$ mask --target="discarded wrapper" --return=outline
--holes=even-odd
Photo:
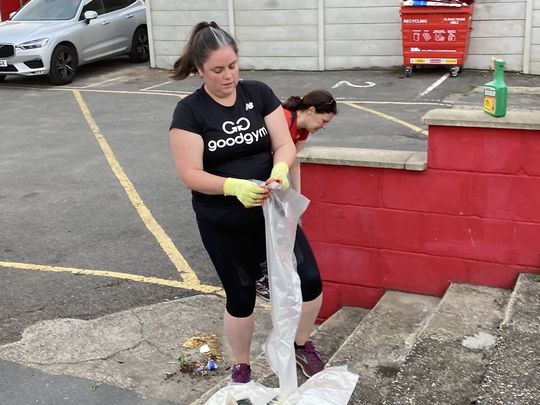
[[[210,349],[208,345],[206,344],[205,344],[199,348],[201,354],[202,353],[206,353],[210,352]]]

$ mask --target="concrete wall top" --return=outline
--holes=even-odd
[[[427,153],[396,150],[386,150],[336,147],[307,147],[297,155],[300,163],[362,167],[396,169],[414,171],[424,171],[427,167]],[[422,118],[428,125],[437,126],[468,127],[531,130],[540,130],[540,115],[538,111],[526,110],[509,110],[505,117],[495,118],[480,110],[468,110],[456,108],[457,109],[433,109]]]
[[[299,161],[303,163],[334,165],[364,167],[384,168],[417,171],[422,171],[426,169],[427,165],[427,153],[396,150],[386,150],[336,147],[307,147],[298,154]]]
[[[504,117],[496,118],[491,116],[480,110],[448,109],[435,109],[428,112],[422,119],[429,125],[467,127],[497,128],[514,129],[540,130],[540,115],[538,111],[526,110],[509,110]]]

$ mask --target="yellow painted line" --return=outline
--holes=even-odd
[[[349,106],[375,115],[390,121],[406,127],[416,132],[421,133],[427,136],[428,135],[428,131],[399,119],[378,111],[362,106],[358,105],[353,102],[342,102]]]
[[[73,93],[78,103],[83,115],[103,152],[108,163],[124,189],[140,217],[147,228],[155,238],[163,250],[180,273],[184,282],[194,287],[200,283],[196,275],[170,238],[155,219],[150,211],[146,206],[132,183],[120,165],[108,143],[100,131],[79,91],[74,90]]]
[[[224,292],[222,288],[208,285],[188,283],[180,281],[138,275],[111,271],[91,269],[85,269],[66,267],[50,266],[35,264],[0,261],[0,267],[5,268],[9,268],[23,270],[47,272],[60,273],[69,273],[77,275],[82,275],[104,277],[126,280],[143,283],[155,284],[165,286],[192,290],[205,293],[215,293],[224,297]]]

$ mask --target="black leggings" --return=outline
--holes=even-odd
[[[255,288],[255,280],[259,278],[261,257],[265,258],[265,226],[262,208],[226,207],[211,207],[198,204],[195,209],[198,226],[203,243],[216,269],[226,293],[227,300],[226,305],[227,312],[234,317],[247,317],[253,313],[256,295]],[[318,297],[322,291],[322,282],[317,264],[309,244],[302,229],[298,225],[296,236],[294,251],[297,262],[297,269],[301,282],[302,298],[304,302],[310,301]]]

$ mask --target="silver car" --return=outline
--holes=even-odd
[[[133,62],[146,62],[149,58],[149,54],[145,3],[141,0],[31,0],[12,16],[10,20],[0,23],[0,80],[4,80],[7,75],[21,75],[25,76],[48,75],[52,84],[59,85],[70,83],[74,78],[79,66],[98,60],[127,53]]]

